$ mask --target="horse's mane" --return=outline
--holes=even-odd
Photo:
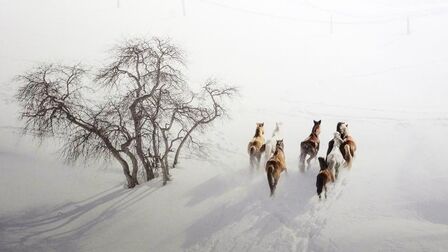
[[[259,127],[257,127],[255,133],[254,137],[262,136],[261,135],[261,128]]]
[[[318,125],[314,125],[312,129],[311,135],[315,134],[316,136],[318,135],[314,132],[318,130],[317,129],[320,127],[319,123]]]
[[[276,149],[273,155],[274,155],[274,156],[278,154],[278,149],[280,148],[276,148]]]
[[[274,152],[274,155],[277,155],[278,153],[279,148],[283,153],[283,147],[281,146],[276,146],[276,148]]]

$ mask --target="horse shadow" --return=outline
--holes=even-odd
[[[223,199],[216,207],[200,218],[187,228],[185,240],[182,247],[185,250],[193,250],[212,246],[218,250],[233,251],[237,242],[233,244],[224,244],[226,239],[220,242],[220,238],[230,235],[232,240],[237,241],[247,240],[243,243],[252,242],[246,250],[257,249],[261,241],[280,228],[284,228],[293,230],[298,228],[290,224],[299,216],[310,209],[313,196],[315,196],[315,177],[316,172],[310,171],[306,174],[301,174],[296,170],[282,174],[274,197],[269,197],[270,192],[265,172],[250,175],[243,172],[228,175],[224,178],[215,177],[203,183],[191,191],[191,200],[187,203],[187,207],[202,203],[208,199]],[[235,196],[233,190],[246,193],[244,197]],[[244,237],[238,237],[242,232]],[[249,175],[243,178],[242,175]],[[231,196],[225,195],[227,192]]]
[[[56,251],[79,251],[79,241],[84,237],[88,236],[89,231],[94,227],[110,219],[116,215],[122,213],[127,209],[159,188],[141,187],[130,190],[126,189],[121,185],[106,190],[82,200],[73,202],[69,202],[55,207],[47,206],[36,208],[12,215],[7,216],[0,218],[0,251],[47,251],[50,249]]]

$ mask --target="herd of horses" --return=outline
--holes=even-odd
[[[327,185],[334,182],[338,177],[340,167],[351,168],[356,149],[356,142],[350,134],[348,128],[347,122],[339,122],[332,138],[328,145],[328,149],[325,157],[318,157],[320,169],[316,179],[316,183],[317,193],[320,200],[322,191],[327,199]],[[283,139],[280,138],[280,128],[281,124],[277,123],[270,140],[265,141],[264,132],[264,123],[256,123],[256,130],[254,136],[248,145],[248,151],[250,158],[250,166],[253,168],[259,168],[262,157],[264,152],[265,168],[271,197],[273,196],[278,182],[283,171],[287,172]],[[311,161],[316,159],[320,146],[320,138],[319,140],[321,120],[317,121],[313,120],[314,124],[311,133],[305,140],[300,143],[299,168],[302,173],[310,169]],[[307,164],[305,166],[305,159]]]

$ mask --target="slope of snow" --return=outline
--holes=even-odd
[[[160,1],[120,0],[119,4],[109,1],[72,1],[9,2],[0,0],[0,27],[2,34],[0,41],[0,114],[0,251],[445,251],[448,246],[448,171],[445,166],[448,118],[446,95],[448,44],[446,5],[443,1],[277,1],[186,1],[186,16],[182,15],[181,1]],[[154,35],[171,36],[188,53],[188,77],[195,87],[211,74],[240,87],[241,95],[230,107],[231,120],[217,123],[211,132],[202,136],[209,149],[208,158],[200,159],[186,154],[178,168],[172,170],[173,180],[165,187],[157,179],[131,190],[124,189],[123,176],[115,163],[105,164],[92,163],[69,165],[59,162],[55,144],[48,142],[40,146],[27,136],[19,136],[16,104],[12,98],[17,86],[11,79],[34,64],[43,61],[83,62],[94,65],[100,63],[108,46],[129,35]],[[321,148],[319,155],[323,156],[338,121],[346,121],[359,146],[352,171],[345,171],[330,190],[327,200],[318,201],[314,183],[318,171],[317,162],[305,175],[298,172],[299,142],[309,134],[313,119],[322,119]],[[268,138],[278,120],[282,122],[288,173],[282,174],[275,197],[271,199],[263,167],[251,173],[246,148],[255,126],[260,121],[265,122]],[[334,24],[319,21],[329,20],[332,14]],[[410,31],[406,25],[406,17],[410,19]]]
[[[56,176],[66,182],[47,181],[51,186],[19,179],[27,176],[3,169],[10,180],[20,181],[3,188],[11,188],[8,195],[25,200],[30,205],[11,207],[18,202],[2,205],[10,207],[15,211],[1,211],[1,251],[122,251],[128,249],[158,251],[352,251],[366,250],[397,251],[443,251],[448,244],[448,220],[444,212],[448,190],[446,186],[447,173],[440,163],[444,158],[437,143],[441,144],[448,139],[434,136],[418,136],[429,125],[407,126],[394,125],[382,125],[381,129],[387,132],[395,132],[392,138],[382,138],[382,130],[377,138],[354,131],[360,144],[359,152],[352,171],[343,173],[337,182],[331,189],[327,200],[319,201],[315,194],[315,177],[317,173],[317,164],[305,174],[298,173],[295,150],[291,150],[299,142],[287,144],[289,172],[281,177],[277,193],[273,199],[269,198],[267,181],[262,170],[250,173],[243,147],[235,146],[239,153],[228,150],[233,145],[222,140],[226,147],[216,149],[221,161],[206,162],[190,160],[173,171],[173,180],[169,186],[162,187],[157,181],[141,185],[136,190],[125,190],[122,183],[114,183],[120,176],[116,175],[115,180],[104,176],[91,180],[85,178],[86,170],[77,173],[67,169],[53,170],[35,162],[32,166],[26,159],[2,154],[2,163],[8,163],[11,169],[33,172],[36,168],[43,171],[33,179],[46,181],[46,177]],[[361,124],[364,131],[376,131],[370,124]],[[415,145],[402,145],[410,137],[414,137]],[[38,191],[19,191],[24,186],[31,186]],[[446,127],[435,125],[433,131],[443,131]],[[428,149],[421,155],[421,146]],[[110,186],[100,187],[98,181]],[[42,204],[37,198],[44,200],[48,204]],[[328,131],[332,126],[328,125],[323,128]],[[12,200],[2,198],[2,202],[8,202]],[[8,184],[2,180],[2,187]]]

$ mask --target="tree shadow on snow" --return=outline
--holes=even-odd
[[[88,236],[88,232],[97,225],[106,221],[117,214],[122,213],[128,208],[159,188],[142,187],[141,186],[132,190],[125,189],[120,185],[106,190],[81,201],[67,203],[57,207],[45,207],[33,209],[10,216],[0,218],[0,251],[79,251],[78,242],[82,237]]]

